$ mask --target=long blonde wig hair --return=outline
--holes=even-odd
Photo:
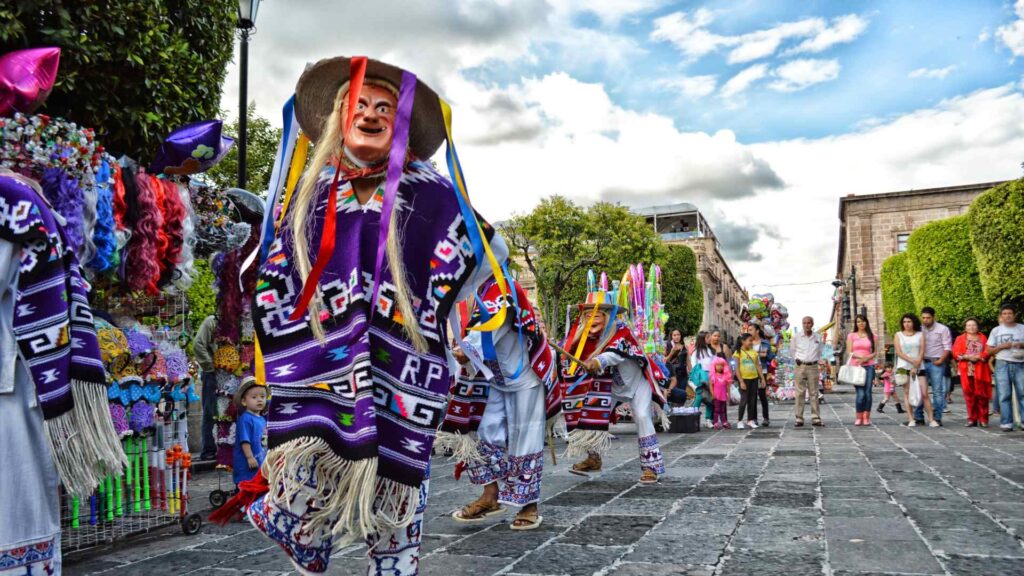
[[[287,224],[293,235],[294,258],[301,282],[305,284],[312,267],[309,251],[308,240],[312,236],[315,219],[317,183],[321,172],[330,161],[340,157],[343,152],[343,126],[345,118],[342,113],[342,106],[348,93],[349,82],[340,87],[335,99],[332,111],[326,120],[321,135],[313,149],[313,154],[292,204],[293,208],[287,219]],[[391,211],[386,246],[386,253],[395,291],[395,303],[401,316],[404,331],[418,352],[427,352],[427,342],[419,328],[419,320],[413,305],[411,291],[406,274],[400,240],[401,232],[397,224],[399,210],[396,205]],[[318,287],[316,296],[310,300],[308,308],[310,329],[322,344],[326,339],[320,318],[321,296]],[[364,83],[382,86],[397,94],[397,89],[389,84],[368,78]],[[373,298],[373,294],[366,294],[367,301]],[[327,210],[337,209],[328,205]],[[375,306],[375,302],[370,302],[370,307]]]

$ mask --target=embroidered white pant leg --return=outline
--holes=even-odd
[[[665,473],[664,461],[657,438],[652,416],[652,392],[649,385],[643,382],[636,390],[631,401],[634,419],[637,425],[640,460],[641,468],[651,470],[657,474]]]
[[[14,372],[13,393],[0,394],[0,495],[0,575],[60,574],[61,570],[58,476],[45,433],[42,412],[36,400],[35,390],[25,364],[18,359]]]
[[[546,389],[542,386],[534,386],[529,388],[505,394],[505,403],[508,434],[505,475],[505,483],[499,494],[499,502],[515,506],[522,506],[539,501],[546,430],[545,424],[546,416],[544,400]]]
[[[506,475],[506,453],[508,438],[508,405],[511,394],[498,390],[495,386],[490,386],[487,404],[477,431],[478,443],[478,449],[485,461],[470,464],[467,469],[471,482],[477,485],[485,485],[502,480]]]
[[[430,471],[429,466],[420,489],[420,502],[413,520],[408,526],[386,533],[377,535],[367,539],[367,545],[370,549],[367,576],[414,576],[418,573],[424,513],[427,504]]]

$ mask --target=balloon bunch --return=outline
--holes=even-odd
[[[755,319],[765,328],[766,334],[770,327],[774,334],[789,329],[788,310],[784,305],[775,302],[774,295],[770,293],[753,295],[749,301],[741,306],[740,319],[745,323]]]
[[[661,268],[657,265],[652,265],[646,277],[642,263],[630,266],[623,277],[619,291],[621,299],[625,300],[631,311],[633,320],[632,330],[647,354],[660,354],[664,345],[664,326],[668,319],[662,301]]]

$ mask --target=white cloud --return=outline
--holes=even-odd
[[[784,92],[792,92],[802,90],[816,84],[837,79],[841,68],[837,60],[809,59],[799,59],[785,63],[774,70],[772,75],[778,79],[768,86],[774,90]]]
[[[690,98],[700,98],[713,94],[717,86],[717,77],[713,75],[700,75],[694,76],[662,79],[657,82],[658,86],[667,90],[680,92],[682,96]]]
[[[782,23],[772,27],[739,35],[721,35],[708,30],[715,18],[713,12],[701,7],[691,13],[677,12],[655,19],[651,40],[669,42],[689,58],[697,59],[723,48],[731,48],[726,60],[731,64],[746,63],[772,56],[778,52],[782,44],[789,40],[804,39],[800,44],[786,51],[784,55],[800,53],[815,53],[824,51],[838,44],[851,42],[866,30],[868,22],[864,17],[852,14],[837,17],[829,24],[825,19],[817,17]]]
[[[705,27],[713,21],[714,17],[710,11],[703,7],[690,14],[683,12],[677,12],[658,18],[654,22],[654,29],[650,36],[652,40],[670,42],[685,55],[691,58],[698,58],[715,51],[721,46],[733,43],[731,38],[711,33]]]
[[[730,98],[743,92],[749,88],[752,84],[768,75],[768,66],[764,64],[756,64],[745,69],[738,73],[723,85],[721,92],[723,97]]]
[[[1024,0],[1017,0],[1014,6],[1014,11],[1017,19],[1009,24],[997,28],[995,35],[1011,52],[1015,57],[1020,56],[1024,56]]]
[[[1013,86],[1002,86],[943,101],[932,108],[919,110],[849,134],[817,139],[801,139],[750,145],[755,155],[766,160],[785,183],[785,188],[767,191],[738,202],[718,203],[734,222],[777,223],[782,235],[781,246],[762,238],[751,250],[763,254],[761,262],[729,262],[743,283],[813,282],[834,277],[836,265],[838,235],[837,200],[848,194],[865,194],[995,181],[1019,177],[1020,150],[1024,149],[1024,92]],[[832,288],[827,282],[803,287],[792,286],[771,288],[777,300],[788,305],[792,318],[811,313],[822,325],[829,314]],[[781,270],[787,270],[785,279],[773,282]]]
[[[957,68],[955,65],[951,65],[941,68],[936,68],[932,69],[928,68],[919,68],[912,71],[908,75],[909,78],[943,79],[944,79]]]
[[[868,23],[867,19],[855,14],[849,14],[834,19],[831,25],[818,32],[814,37],[806,40],[786,53],[788,54],[807,53],[818,53],[826,50],[837,44],[852,42],[867,29]]]
[[[771,56],[776,52],[783,41],[790,38],[806,37],[813,34],[817,34],[824,30],[825,22],[820,18],[811,18],[794,22],[786,23],[767,29],[746,34],[732,38],[737,46],[729,54],[727,61],[731,64],[748,62]]]
[[[529,78],[505,89],[485,89],[465,79],[451,82],[446,86],[453,100],[459,101],[455,138],[470,182],[475,206],[489,218],[499,220],[531,209],[543,197],[558,193],[586,203],[598,200],[621,201],[635,207],[673,202],[747,197],[783,185],[767,163],[755,156],[726,129],[712,134],[700,132],[680,132],[669,117],[625,109],[613,103],[603,85],[581,82],[564,73],[554,73],[538,78]],[[498,143],[486,141],[499,119],[504,127],[535,126],[536,131],[516,133],[516,139]],[[521,177],[511,175],[522,173],[518,167],[528,167]]]
[[[606,25],[614,25],[623,19],[652,11],[666,4],[669,0],[549,0],[558,12],[568,14],[579,12],[586,12],[594,14]]]

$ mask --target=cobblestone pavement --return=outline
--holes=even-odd
[[[853,427],[853,394],[832,394],[821,408],[826,428],[792,428],[792,404],[772,406],[772,427],[753,430],[659,435],[668,471],[657,486],[639,486],[636,438],[632,425],[616,426],[618,437],[601,478],[589,480],[571,475],[565,457],[545,469],[542,528],[513,534],[508,528],[511,514],[470,525],[453,522],[450,512],[475,498],[478,492],[465,478],[456,483],[451,462],[435,460],[420,573],[449,576],[486,574],[652,576],[675,574],[738,575],[807,574],[858,576],[889,574],[1024,575],[1024,433],[964,427],[963,403],[957,398],[941,429],[903,427],[892,406],[883,414],[873,413],[874,427]],[[201,574],[211,576],[291,574],[286,556],[245,523],[222,528],[207,525],[199,535],[189,537],[169,529],[66,560],[65,574]],[[330,574],[362,574],[365,570],[364,550],[357,546],[336,553]],[[195,484],[207,490],[216,484],[210,473]],[[200,489],[194,498],[206,501]]]

